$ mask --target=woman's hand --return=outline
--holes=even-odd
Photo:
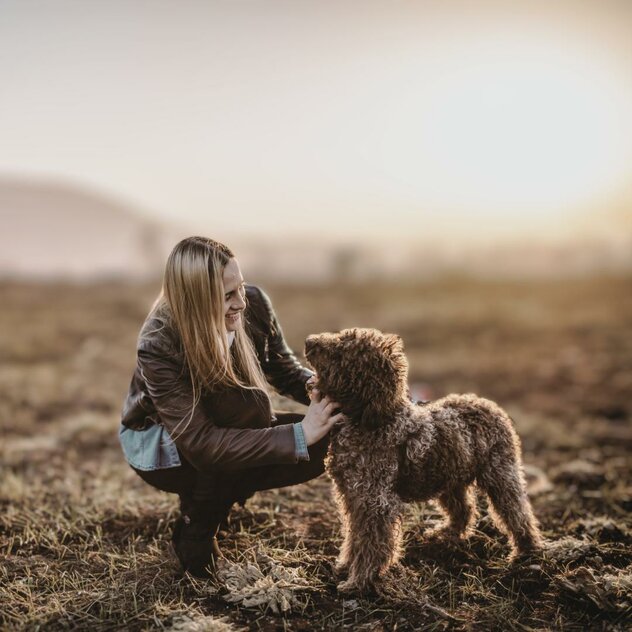
[[[308,446],[312,445],[325,436],[335,424],[344,420],[345,416],[342,412],[335,413],[334,411],[340,408],[340,404],[332,401],[327,397],[321,397],[318,390],[315,386],[311,391],[310,395],[311,401],[306,414],[302,422],[302,426],[306,442]]]

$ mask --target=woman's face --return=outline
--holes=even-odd
[[[245,295],[245,283],[238,263],[235,258],[231,258],[224,268],[223,275],[223,282],[225,291],[224,298],[224,311],[226,330],[233,331],[238,330],[242,323],[242,317],[246,304],[244,299]]]

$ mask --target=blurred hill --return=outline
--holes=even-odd
[[[245,225],[237,225],[231,234],[217,233],[212,211],[204,224],[190,230],[151,217],[152,209],[140,209],[129,203],[87,187],[56,181],[0,177],[0,278],[89,280],[102,278],[131,280],[161,277],[167,254],[177,241],[188,234],[205,234],[228,244],[237,255],[249,282],[365,282],[375,279],[403,281],[465,276],[481,278],[523,279],[544,279],[577,278],[599,274],[619,275],[632,272],[632,232],[620,221],[591,222],[590,230],[580,226],[534,235],[518,235],[511,239],[475,239],[453,229],[444,235],[410,235],[406,241],[387,235],[371,240],[359,236],[345,235],[310,219],[301,235],[286,234],[281,223],[275,238],[257,236]]]
[[[0,276],[44,279],[57,278],[83,279],[120,277],[141,278],[154,275],[163,267],[165,249],[174,242],[176,230],[146,217],[130,205],[97,191],[56,181],[32,180],[3,177],[0,182]]]

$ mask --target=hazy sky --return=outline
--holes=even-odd
[[[632,171],[632,1],[427,2],[175,1],[91,0],[57,1],[0,0],[0,173],[57,176],[113,193],[159,216],[184,221],[218,237],[238,231],[346,236],[355,227],[362,236],[444,234],[452,227],[463,236],[515,234],[551,227],[563,230],[599,209],[628,204]]]

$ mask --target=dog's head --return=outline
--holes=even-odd
[[[321,393],[340,403],[343,413],[367,429],[374,429],[385,424],[406,396],[408,387],[408,365],[401,338],[394,334],[385,334],[375,329],[352,328],[336,333],[325,333],[308,336],[305,343],[305,357],[317,374],[318,388]]]

